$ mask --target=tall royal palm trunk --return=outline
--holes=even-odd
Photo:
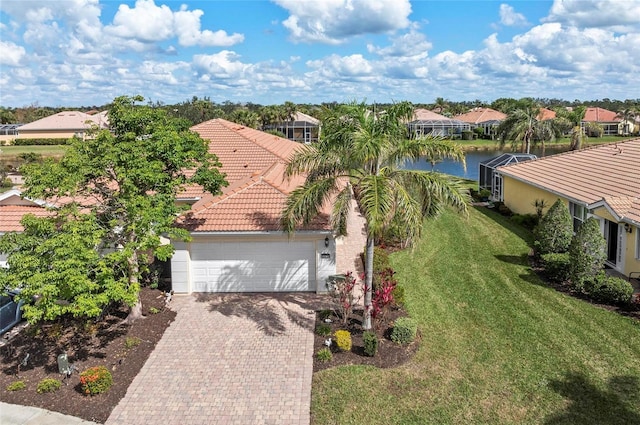
[[[363,329],[368,330],[372,328],[372,306],[373,280],[374,246],[374,239],[370,234],[367,237],[366,253],[365,276],[364,311],[363,316]]]

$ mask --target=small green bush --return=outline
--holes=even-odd
[[[139,345],[141,343],[141,339],[137,337],[126,337],[124,343],[124,345],[126,349],[130,349],[135,347]]]
[[[378,339],[375,333],[367,331],[363,332],[363,339],[364,351],[365,355],[370,357],[374,357],[377,352],[378,346]]]
[[[111,386],[113,382],[112,374],[110,372],[105,366],[95,366],[83,371],[80,376],[80,380],[82,387],[83,393],[90,395],[100,394],[106,392]]]
[[[5,188],[9,188],[13,186],[13,182],[8,176],[0,181],[0,187]]]
[[[17,391],[22,390],[26,388],[26,385],[24,381],[20,380],[12,382],[8,385],[7,385],[6,389],[9,391]]]
[[[564,282],[569,279],[570,263],[570,257],[568,253],[550,253],[546,254],[543,254],[541,258],[547,277],[556,282]]]
[[[329,336],[331,333],[331,329],[330,325],[323,323],[319,323],[321,324],[318,324],[315,331],[317,335],[322,336]]]
[[[157,314],[161,311],[158,308],[154,307],[150,307],[149,309],[149,313],[152,314]]]
[[[603,272],[598,275],[598,277],[585,285],[585,290],[589,296],[596,300],[604,303],[616,305],[629,303],[634,292],[632,285],[627,281],[618,277],[606,276],[604,272]]]
[[[51,378],[45,378],[40,381],[37,386],[37,393],[45,393],[54,392],[60,389],[61,385],[61,381]]]
[[[44,145],[65,145],[69,144],[70,139],[52,138],[31,139],[25,138],[18,139],[14,139],[12,144],[15,146],[23,146]]]
[[[339,350],[344,351],[350,351],[352,347],[352,340],[350,332],[346,330],[339,330],[335,332],[335,343]]]
[[[316,357],[318,361],[325,363],[331,361],[333,357],[333,355],[330,349],[328,348],[322,348],[316,353]]]
[[[402,344],[408,344],[414,341],[416,337],[417,333],[417,323],[412,318],[406,317],[401,317],[396,320],[391,334],[391,340],[397,343]]]

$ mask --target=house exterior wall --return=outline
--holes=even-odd
[[[54,138],[67,139],[72,138],[74,135],[78,135],[78,137],[83,138],[86,131],[86,129],[78,129],[76,130],[48,130],[38,131],[18,130],[19,132],[18,136],[12,136],[16,139],[24,139],[47,138]]]
[[[544,199],[550,207],[557,199],[561,199],[568,207],[569,200],[540,188],[538,188],[505,175],[503,175],[504,204],[515,213],[520,214],[533,214],[536,212],[533,203],[536,199]],[[617,248],[623,250],[624,265],[620,272],[627,276],[632,272],[640,272],[640,259],[636,258],[638,239],[636,232],[640,231],[640,228],[632,226],[632,232],[630,233],[623,230],[623,244]],[[588,212],[592,215],[599,219],[603,225],[605,219],[614,222],[618,222],[605,207],[601,207]],[[621,228],[624,229],[624,223],[618,223]],[[601,226],[602,231],[604,232],[604,226]]]
[[[519,214],[535,214],[536,210],[533,203],[537,199],[544,200],[549,207],[555,203],[557,199],[561,198],[557,195],[545,190],[525,183],[505,175],[503,175],[503,192],[504,204],[513,212]],[[563,200],[568,207],[568,201],[563,199]]]

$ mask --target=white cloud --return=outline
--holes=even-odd
[[[291,39],[296,42],[319,42],[331,44],[337,44],[352,36],[370,33],[382,33],[408,27],[410,23],[408,17],[411,12],[411,5],[409,0],[336,0],[314,1],[284,0],[271,0],[288,11],[290,16],[281,23],[289,30]]]
[[[524,15],[520,13],[517,13],[513,7],[507,4],[501,4],[499,9],[500,19],[501,24],[508,26],[523,26],[528,25],[528,21]]]
[[[244,36],[240,34],[229,35],[223,30],[214,31],[208,30],[201,31],[201,24],[200,20],[204,12],[198,9],[189,11],[186,5],[182,5],[179,11],[174,12],[166,5],[156,5],[154,0],[137,0],[133,9],[126,4],[120,5],[111,25],[104,28],[107,32],[120,38],[133,39],[143,43],[150,43],[162,41],[177,37],[180,45],[185,46],[229,46],[244,41]]]
[[[397,57],[410,57],[423,58],[427,56],[429,51],[432,47],[432,43],[429,42],[424,34],[413,29],[406,33],[395,37],[391,37],[391,45],[386,47],[380,47],[369,44],[367,48],[368,51],[384,57],[388,56]]]
[[[224,30],[212,31],[208,30],[200,31],[200,18],[205,13],[201,10],[188,11],[184,4],[180,11],[175,13],[174,18],[174,24],[180,45],[185,46],[192,46],[196,45],[203,46],[230,46],[242,42],[245,37],[241,34],[228,35]]]
[[[224,50],[218,53],[209,55],[202,54],[193,56],[193,67],[199,72],[207,75],[211,78],[220,79],[238,79],[242,78],[245,71],[250,66],[239,61],[239,55],[232,51]]]
[[[574,26],[581,28],[593,27],[612,28],[618,30],[625,31],[631,28],[640,29],[640,2],[635,0],[554,0],[549,16],[542,21],[545,22],[559,22]]]
[[[359,77],[367,77],[373,74],[373,67],[369,61],[364,58],[361,54],[356,54],[344,57],[334,54],[319,60],[314,60],[306,62],[308,67],[318,70],[320,74],[326,77],[330,77],[342,79],[351,79]]]
[[[2,51],[2,54],[0,54],[0,64],[4,65],[13,66],[18,66],[21,62],[25,56],[26,52],[24,48],[11,42],[0,41],[0,51]]]

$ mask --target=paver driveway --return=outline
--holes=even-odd
[[[142,369],[108,419],[106,425],[163,424],[308,424],[310,420],[310,398],[313,363],[313,295],[277,294],[197,294],[173,297],[172,308],[177,311],[177,318],[169,327]]]

